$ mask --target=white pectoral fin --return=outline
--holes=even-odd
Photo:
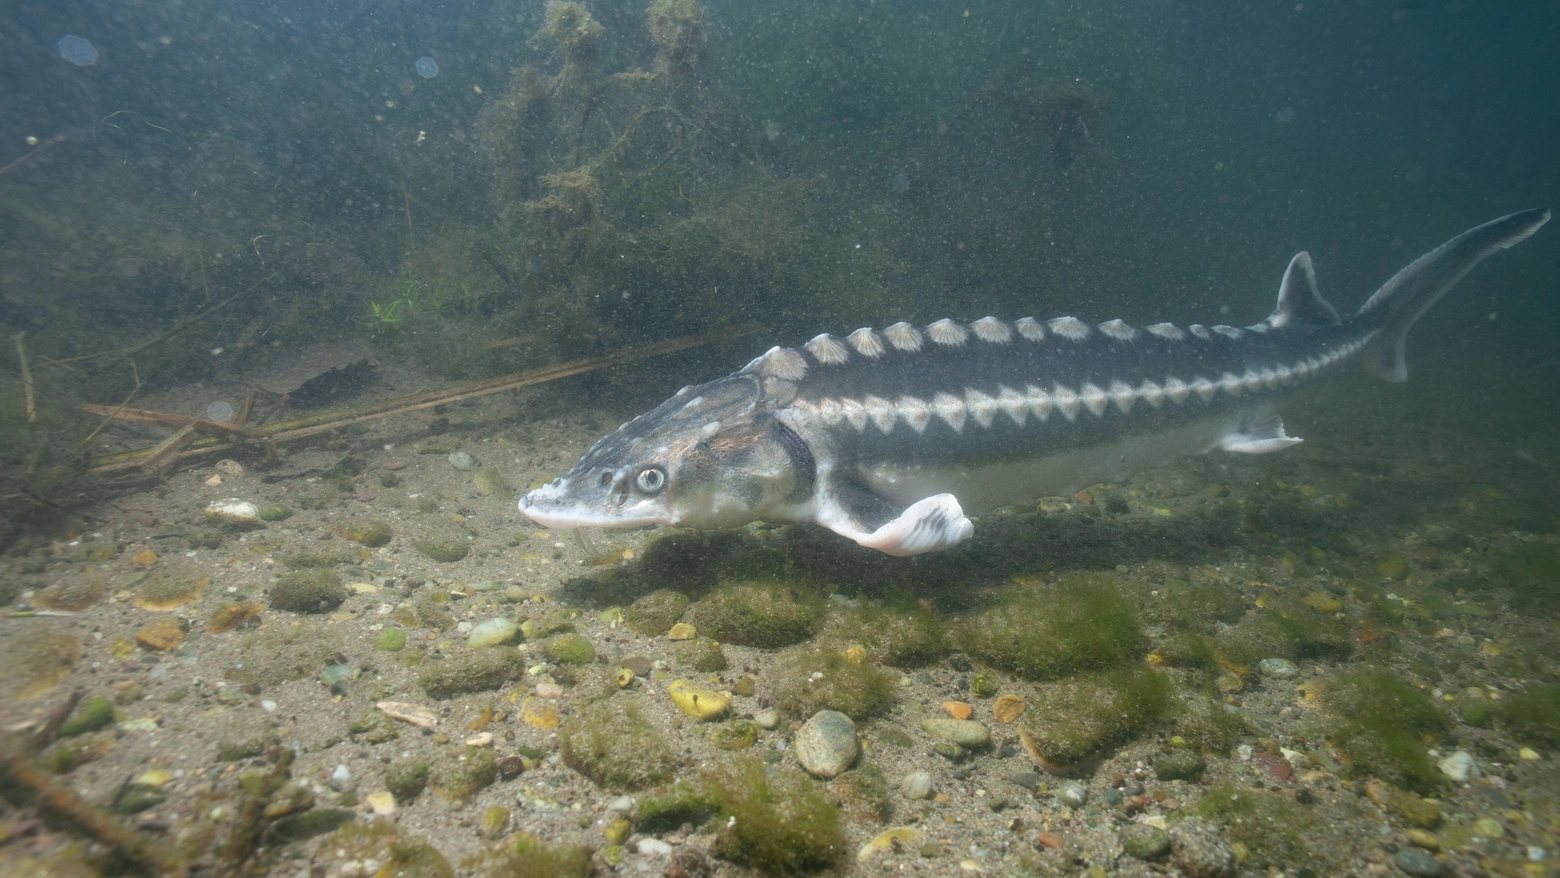
[[[925,498],[903,509],[890,505],[854,479],[829,479],[815,517],[817,523],[864,546],[895,556],[910,556],[949,548],[969,538],[974,532],[973,523],[965,516],[956,496],[945,493]]]
[[[1303,441],[1301,438],[1291,437],[1286,434],[1281,420],[1275,415],[1262,420],[1244,424],[1221,437],[1218,441],[1216,447],[1231,452],[1250,454],[1263,454],[1282,450]]]

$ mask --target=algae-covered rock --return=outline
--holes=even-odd
[[[495,781],[498,776],[498,758],[491,748],[468,746],[444,756],[430,768],[429,781],[431,787],[440,798],[453,802],[464,802]]]
[[[268,845],[282,845],[307,839],[336,830],[355,818],[355,813],[347,809],[312,809],[307,811],[287,815],[275,821],[268,826],[264,835],[264,843]]]
[[[717,728],[710,734],[709,739],[714,746],[721,749],[735,751],[745,750],[755,745],[761,730],[757,723],[745,720],[737,720]]]
[[[1298,864],[1317,865],[1317,851],[1307,844],[1306,837],[1315,824],[1310,811],[1284,793],[1236,786],[1225,783],[1213,787],[1190,809],[1192,817],[1201,818],[1221,826],[1229,833],[1232,840],[1244,846],[1251,856],[1274,865]]]
[[[640,801],[635,811],[635,822],[642,833],[657,834],[674,830],[687,823],[697,828],[719,813],[722,805],[718,792],[701,783],[685,783],[679,780],[664,791],[647,797]]]
[[[522,676],[525,670],[525,657],[517,650],[509,647],[476,651],[433,664],[420,675],[419,682],[431,698],[444,699],[467,693],[494,690]]]
[[[1123,742],[1162,718],[1173,706],[1174,684],[1166,675],[1146,668],[1129,667],[1108,672],[1084,675],[1039,688],[1026,715],[1020,740],[1033,757],[1047,766],[1064,767],[1080,762]]]
[[[1053,587],[1018,587],[1005,594],[996,606],[973,615],[956,626],[950,637],[951,644],[986,662],[1030,679],[1053,679],[1077,671],[1112,667],[1132,660],[1142,653],[1145,642],[1134,611],[1110,577],[1093,574],[1071,574]]]
[[[677,643],[674,649],[674,656],[677,662],[699,672],[710,673],[725,670],[728,665],[727,659],[719,643],[707,637],[700,637]]]
[[[409,802],[424,790],[429,780],[430,766],[428,760],[419,757],[397,759],[386,768],[384,775],[385,786],[395,797],[398,802]]]
[[[843,648],[852,644],[861,644],[872,661],[899,667],[916,667],[935,660],[945,651],[945,625],[937,613],[912,601],[893,601],[885,606],[866,606],[837,612],[830,617],[820,636],[820,641]]]
[[[629,629],[646,636],[658,637],[666,634],[676,622],[680,620],[690,603],[689,597],[681,592],[668,589],[661,589],[642,596],[627,607],[624,612],[625,621]]]
[[[452,563],[457,562],[465,558],[470,550],[467,542],[462,539],[445,540],[421,538],[410,541],[413,547],[425,556],[438,563]]]
[[[75,736],[100,729],[112,723],[114,719],[114,707],[110,698],[100,695],[92,695],[84,698],[78,703],[70,716],[59,728],[59,737],[63,738]]]
[[[370,548],[380,547],[388,544],[393,536],[392,530],[386,522],[376,520],[350,523],[341,527],[338,531],[339,535],[343,538]]]
[[[1349,756],[1356,768],[1418,793],[1429,793],[1439,786],[1443,777],[1428,754],[1424,739],[1446,733],[1450,723],[1444,712],[1427,695],[1387,670],[1367,667],[1346,672],[1325,683],[1321,691],[1324,704],[1336,719],[1330,730],[1331,740]]]
[[[717,854],[766,874],[792,874],[826,868],[842,858],[845,844],[841,811],[823,788],[799,772],[784,768],[770,775],[760,760],[742,757],[706,773],[702,782],[721,799],[723,820],[714,845]]]
[[[803,645],[780,654],[767,678],[777,706],[796,717],[808,717],[821,710],[836,710],[858,721],[882,714],[892,706],[897,692],[897,677],[866,661],[853,661],[846,654],[831,648]]]
[[[560,664],[583,665],[593,663],[597,654],[589,640],[579,634],[569,633],[550,638],[542,644],[543,653],[551,660]]]
[[[822,618],[825,605],[822,598],[801,588],[768,582],[723,583],[687,610],[687,618],[700,632],[720,641],[745,646],[773,648],[794,644],[812,635]]]
[[[292,511],[286,506],[279,504],[271,504],[260,508],[259,512],[259,516],[263,521],[270,522],[277,522],[285,520],[291,517]]]
[[[326,612],[339,606],[347,596],[347,591],[340,576],[333,571],[320,569],[298,571],[286,574],[269,589],[269,604],[275,609],[301,613],[315,613]]]
[[[1560,748],[1560,687],[1552,684],[1539,684],[1500,703],[1498,710],[1494,711],[1502,723],[1516,739],[1547,747]],[[1491,705],[1487,699],[1476,699],[1480,705]]]
[[[646,720],[635,705],[623,696],[583,706],[559,727],[560,748],[565,763],[599,785],[617,791],[633,791],[669,781],[677,770],[678,760],[658,730]]]
[[[469,632],[467,640],[469,646],[476,648],[485,648],[504,645],[513,641],[520,636],[520,626],[512,620],[502,617],[494,617],[474,625]]]
[[[398,628],[385,628],[376,633],[372,645],[375,650],[394,652],[405,648],[407,640],[405,631]]]

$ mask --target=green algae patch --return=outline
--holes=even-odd
[[[722,726],[712,731],[709,737],[710,743],[720,749],[734,751],[746,750],[755,745],[759,737],[760,729],[757,723],[745,720],[738,720]]]
[[[1496,557],[1492,564],[1494,572],[1507,582],[1513,590],[1511,604],[1519,609],[1536,605],[1552,606],[1560,601],[1560,545],[1548,543],[1526,543]]]
[[[792,716],[806,718],[823,709],[836,710],[858,721],[882,714],[894,704],[898,677],[866,661],[853,660],[847,654],[833,648],[804,645],[783,652],[767,676],[776,704]]]
[[[285,575],[269,589],[269,605],[274,609],[300,613],[315,613],[328,612],[341,604],[347,596],[347,591],[340,576],[333,571],[321,569],[296,571]]]
[[[304,840],[336,830],[355,819],[355,812],[345,809],[313,809],[280,817],[267,828],[263,838],[266,845],[281,845]]]
[[[377,874],[392,875],[402,878],[454,878],[454,872],[443,855],[424,838],[405,834],[402,829],[389,821],[380,820],[354,821],[342,828],[330,842],[339,862],[370,862],[383,864]]]
[[[661,734],[641,713],[636,705],[624,697],[583,706],[559,727],[561,754],[566,764],[600,786],[616,791],[634,791],[670,781],[678,768],[678,760]]]
[[[263,521],[270,522],[277,522],[285,520],[291,517],[293,513],[288,507],[280,504],[270,504],[259,509],[259,516]]]
[[[1329,731],[1332,741],[1349,757],[1358,772],[1374,775],[1411,791],[1426,794],[1434,791],[1444,779],[1427,751],[1430,744],[1449,729],[1448,717],[1429,697],[1388,670],[1367,667],[1345,672],[1322,685],[1321,694],[1325,707],[1336,719]]]
[[[798,587],[762,582],[723,583],[688,609],[687,618],[700,632],[723,642],[762,648],[777,648],[797,643],[813,635],[823,616],[825,604],[819,596]]]
[[[866,606],[835,613],[828,620],[820,637],[821,642],[838,645],[841,649],[858,643],[874,661],[902,668],[917,667],[937,660],[945,651],[946,626],[937,613],[907,599],[880,606]]]
[[[491,748],[467,746],[444,756],[430,768],[429,784],[439,798],[452,802],[465,802],[495,781],[498,776],[498,758]]]
[[[1079,676],[1039,688],[1026,712],[1020,740],[1032,756],[1045,765],[1060,768],[1080,763],[1124,742],[1163,719],[1174,706],[1174,683],[1167,675],[1146,668],[1130,667],[1113,671]]]
[[[399,651],[405,647],[407,640],[405,631],[398,628],[384,628],[375,634],[372,645],[375,650],[393,652]]]
[[[1500,703],[1497,716],[1513,736],[1521,740],[1547,747],[1560,747],[1560,686],[1546,684],[1533,687]],[[1489,704],[1485,699],[1478,699],[1480,703]]]
[[[665,635],[675,623],[681,619],[691,602],[688,596],[682,592],[669,589],[660,589],[640,597],[627,607],[624,612],[625,623],[630,630],[649,637],[659,637]]]
[[[436,699],[448,699],[459,695],[499,689],[507,683],[519,678],[525,672],[525,656],[515,649],[501,648],[474,651],[433,664],[420,675],[419,682],[429,696]]]
[[[770,775],[760,760],[742,757],[707,772],[700,782],[719,797],[724,821],[715,841],[716,854],[769,875],[794,874],[828,868],[840,859],[845,849],[842,813],[823,787],[794,769],[781,769]]]
[[[1349,620],[1332,613],[1321,613],[1305,603],[1304,596],[1284,595],[1272,598],[1266,606],[1237,626],[1232,636],[1220,644],[1220,654],[1234,664],[1248,666],[1268,657],[1284,657],[1292,660],[1308,658],[1334,660],[1346,659],[1352,655],[1356,642]]]
[[[59,728],[59,738],[71,737],[100,729],[112,723],[114,719],[114,710],[112,702],[109,698],[99,695],[92,695],[84,698],[78,703],[70,716]]]
[[[1192,814],[1224,827],[1233,841],[1244,845],[1250,854],[1245,867],[1282,866],[1315,863],[1315,858],[1303,841],[1306,833],[1315,828],[1312,813],[1285,793],[1241,787],[1226,783],[1212,787],[1191,809]]]
[[[1018,587],[1003,594],[997,605],[966,618],[951,631],[949,644],[997,667],[1034,680],[1055,679],[1075,672],[1113,667],[1133,660],[1143,653],[1145,639],[1132,606],[1122,595],[1111,577],[1097,574],[1070,574],[1052,587]]]
[[[638,803],[635,814],[635,823],[639,831],[653,835],[676,830],[686,823],[698,828],[721,812],[722,802],[718,792],[701,783],[685,783],[679,780],[665,790],[646,797]]]
[[[517,832],[483,853],[473,857],[463,865],[486,878],[587,878],[592,872],[591,852],[583,846],[564,843],[550,843],[529,832]]]

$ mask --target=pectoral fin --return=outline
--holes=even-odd
[[[1221,437],[1216,446],[1226,451],[1249,454],[1263,454],[1281,450],[1304,440],[1286,435],[1281,420],[1276,416],[1270,416],[1264,419],[1245,424]]]
[[[949,548],[969,538],[975,530],[954,495],[944,493],[925,498],[905,508],[899,508],[878,497],[864,486],[844,479],[834,479],[824,487],[816,519],[819,524],[866,547],[897,556],[909,556]]]

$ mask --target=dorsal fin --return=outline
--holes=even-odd
[[[1341,323],[1340,316],[1330,303],[1323,298],[1318,289],[1311,261],[1307,252],[1302,251],[1294,256],[1286,271],[1282,281],[1276,307],[1265,322],[1272,328],[1277,329],[1292,325],[1337,325]]]

